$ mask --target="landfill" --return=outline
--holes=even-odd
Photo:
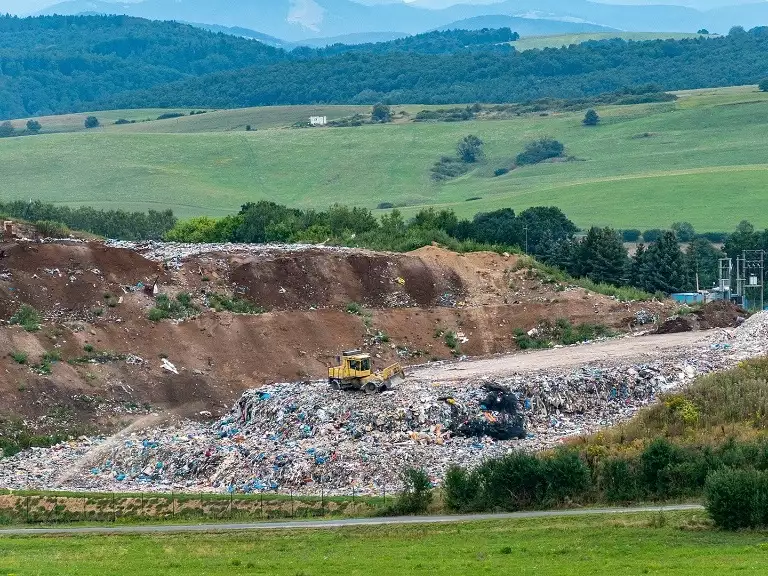
[[[537,451],[554,447],[570,437],[589,434],[626,420],[664,392],[682,388],[700,375],[725,369],[746,358],[765,354],[768,350],[768,312],[752,316],[736,329],[717,331],[700,345],[678,350],[650,360],[613,362],[608,360],[572,368],[542,369],[524,374],[511,374],[503,378],[440,382],[419,379],[417,369],[399,388],[376,395],[331,390],[326,382],[280,383],[245,392],[226,416],[211,424],[185,420],[110,437],[80,438],[46,449],[32,449],[0,461],[0,487],[16,489],[35,488],[78,490],[225,492],[248,493],[274,489],[309,494],[377,493],[399,489],[399,474],[408,467],[424,468],[437,485],[451,464],[470,466],[515,450]]]

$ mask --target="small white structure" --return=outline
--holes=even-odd
[[[323,126],[327,125],[327,117],[325,116],[311,116],[310,119],[310,125],[313,126]]]

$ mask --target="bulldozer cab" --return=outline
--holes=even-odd
[[[372,372],[370,355],[366,354],[359,354],[352,356],[343,356],[342,371],[343,373],[342,378],[364,378],[370,376]]]

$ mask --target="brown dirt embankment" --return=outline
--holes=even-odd
[[[291,251],[276,249],[252,253],[222,249],[183,259],[180,268],[145,258],[136,252],[95,243],[21,244],[4,245],[5,257],[0,260],[0,319],[8,320],[23,302],[36,308],[47,318],[40,331],[30,333],[17,326],[0,326],[0,418],[23,417],[51,426],[74,422],[104,423],[131,418],[153,407],[191,415],[205,410],[220,414],[247,388],[269,382],[321,378],[340,350],[358,347],[372,352],[379,367],[396,360],[409,364],[450,358],[455,354],[479,356],[515,351],[514,330],[534,328],[542,319],[567,318],[575,323],[592,322],[627,330],[633,314],[641,308],[664,317],[672,307],[669,303],[626,303],[555,282],[535,270],[521,268],[517,257],[489,253],[457,254],[432,246],[405,255],[324,248]],[[161,293],[190,292],[202,312],[189,320],[152,322],[146,317],[155,300],[136,286],[153,282],[157,277]],[[258,315],[238,315],[205,309],[206,294],[213,292],[243,298],[268,311]],[[47,375],[39,370],[46,352],[61,356]],[[462,342],[456,351],[448,347],[442,334],[454,331]],[[177,366],[178,375],[163,368],[162,356]],[[9,357],[13,351],[27,354],[25,365]],[[360,315],[346,312],[352,301],[363,306]]]

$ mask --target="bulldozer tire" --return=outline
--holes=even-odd
[[[340,381],[336,379],[332,379],[330,382],[330,388],[333,390],[341,390],[342,386]]]
[[[372,394],[376,393],[378,389],[378,385],[374,382],[368,382],[364,385],[363,389],[366,394]]]

